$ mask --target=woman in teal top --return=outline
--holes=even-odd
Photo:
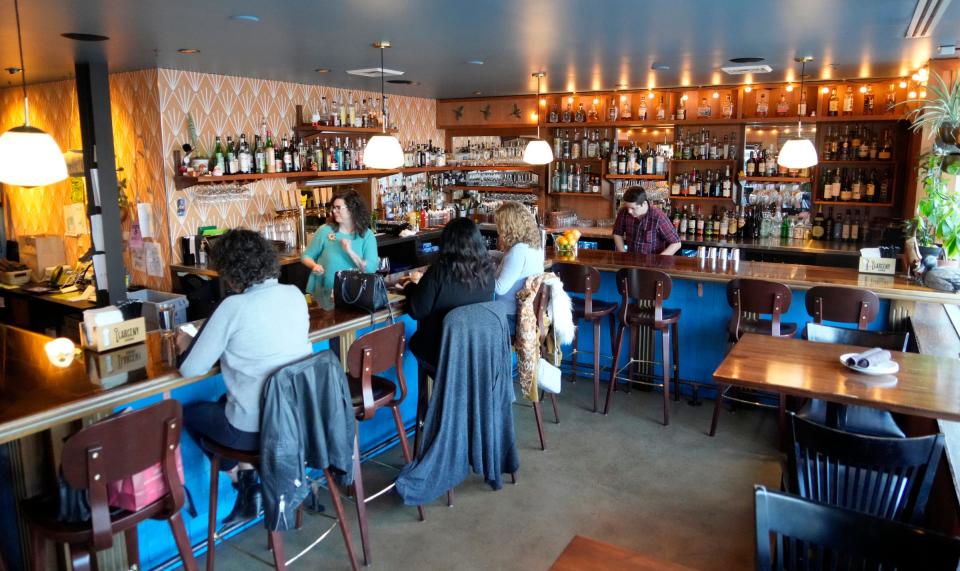
[[[336,272],[348,269],[354,269],[364,272],[374,272],[379,264],[376,239],[370,227],[371,219],[369,210],[357,192],[351,190],[335,197],[332,208],[333,221],[320,227],[302,256],[302,262],[312,271],[305,290],[315,297],[321,294],[321,289],[332,290]]]

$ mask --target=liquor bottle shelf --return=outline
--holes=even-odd
[[[823,116],[811,119],[819,123],[868,122],[895,122],[905,118],[905,115],[887,114],[874,114],[870,115],[828,116]]]
[[[303,179],[348,178],[355,177],[370,178],[389,175],[399,171],[393,170],[367,169],[363,170],[327,171],[309,171],[269,173],[234,174],[217,176],[213,175],[188,176],[184,175],[175,176],[175,186],[179,191],[197,185],[230,183],[247,184],[263,180],[278,179],[285,179],[289,182]]]
[[[332,126],[304,124],[299,124],[293,128],[297,134],[305,137],[324,135],[374,135],[381,134],[385,131],[380,127],[354,127]],[[398,129],[387,129],[385,133],[392,134],[398,133]]]
[[[558,197],[567,197],[586,198],[599,199],[610,200],[610,197],[601,193],[591,193],[569,192],[550,192],[548,195]]]
[[[831,160],[827,161],[823,160],[819,162],[820,165],[847,166],[892,166],[895,162],[891,160]]]
[[[744,182],[771,183],[808,183],[813,180],[809,177],[800,177],[778,176],[746,176],[740,179],[740,180]]]
[[[833,205],[844,206],[882,207],[893,207],[893,201],[883,202],[851,201],[826,200],[819,198],[814,202],[817,206],[829,206]]]
[[[699,118],[695,117],[681,120],[675,119],[651,120],[629,120],[582,122],[568,122],[542,123],[541,127],[551,129],[606,128],[618,128],[622,129],[651,127],[656,128],[668,128],[676,126],[709,125],[789,124],[791,126],[798,119],[796,114],[780,115],[763,117],[747,116],[730,118],[710,117]],[[828,116],[808,116],[803,118],[804,124],[857,122],[894,122],[905,119],[905,115],[881,114],[874,115]]]
[[[603,162],[603,158],[597,157],[595,158],[575,158],[577,159],[569,158],[555,158],[555,161],[570,163],[594,163]]]
[[[703,200],[722,201],[726,201],[733,202],[733,197],[696,196],[674,195],[669,195],[669,200]]]
[[[474,190],[482,192],[520,193],[525,194],[536,194],[540,192],[540,187],[519,188],[517,187],[492,186],[474,185],[448,185],[443,188],[446,190]]]
[[[659,181],[666,180],[666,175],[664,174],[660,175],[656,174],[607,174],[603,176],[608,180],[650,180]]]
[[[733,164],[737,163],[737,159],[673,159],[670,163],[685,164],[692,164],[696,163],[707,164]]]

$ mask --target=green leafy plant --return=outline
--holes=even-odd
[[[920,170],[925,195],[918,201],[915,219],[907,221],[907,232],[915,237],[921,246],[931,246],[941,244],[948,258],[953,259],[960,255],[960,195],[947,187],[944,175],[957,175],[960,171],[960,157],[953,155],[945,155],[937,151],[923,155]]]
[[[948,84],[939,74],[933,73],[933,80],[926,85],[927,97],[922,99],[913,99],[901,102],[900,105],[918,104],[918,106],[909,112],[907,118],[912,122],[911,127],[915,132],[929,127],[929,136],[947,136],[949,144],[956,142],[953,131],[960,126],[960,76]]]

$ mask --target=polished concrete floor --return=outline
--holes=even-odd
[[[521,461],[518,483],[494,492],[475,475],[456,488],[455,505],[448,509],[442,499],[426,507],[426,522],[418,522],[416,508],[405,507],[392,492],[368,504],[373,569],[546,570],[574,535],[580,534],[636,550],[651,556],[703,570],[749,569],[753,567],[753,484],[777,488],[781,472],[776,448],[776,415],[768,411],[744,408],[722,414],[716,438],[707,437],[713,401],[694,408],[684,401],[672,403],[671,425],[661,426],[661,394],[647,392],[615,393],[609,416],[590,413],[592,382],[583,379],[574,384],[565,382],[560,400],[561,424],[554,424],[549,405],[545,407],[548,450],[540,451],[532,409],[519,402],[514,407]],[[270,557],[263,528],[257,526],[217,547],[217,569],[265,569]],[[338,530],[292,565],[292,569],[350,569]],[[287,558],[309,545],[333,520],[320,515],[306,515],[303,530],[284,533]],[[368,461],[363,468],[366,490],[377,490],[395,474],[391,469]],[[362,563],[354,504],[347,499],[346,506],[358,555]],[[387,463],[399,463],[400,455],[396,449],[377,459]]]

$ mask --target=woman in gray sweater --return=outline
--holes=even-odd
[[[260,408],[262,388],[267,378],[276,370],[311,354],[312,346],[308,339],[309,315],[304,296],[296,286],[278,284],[279,260],[275,248],[257,232],[239,229],[229,231],[217,240],[211,253],[211,259],[221,279],[234,294],[225,298],[195,336],[181,357],[180,372],[186,377],[205,374],[218,360],[227,393],[218,401],[195,403],[184,410],[184,426],[197,438],[202,437],[231,448],[250,451],[259,450]],[[257,516],[259,489],[253,467],[248,464],[221,463],[221,469],[227,470],[238,489],[237,504],[224,523]]]

